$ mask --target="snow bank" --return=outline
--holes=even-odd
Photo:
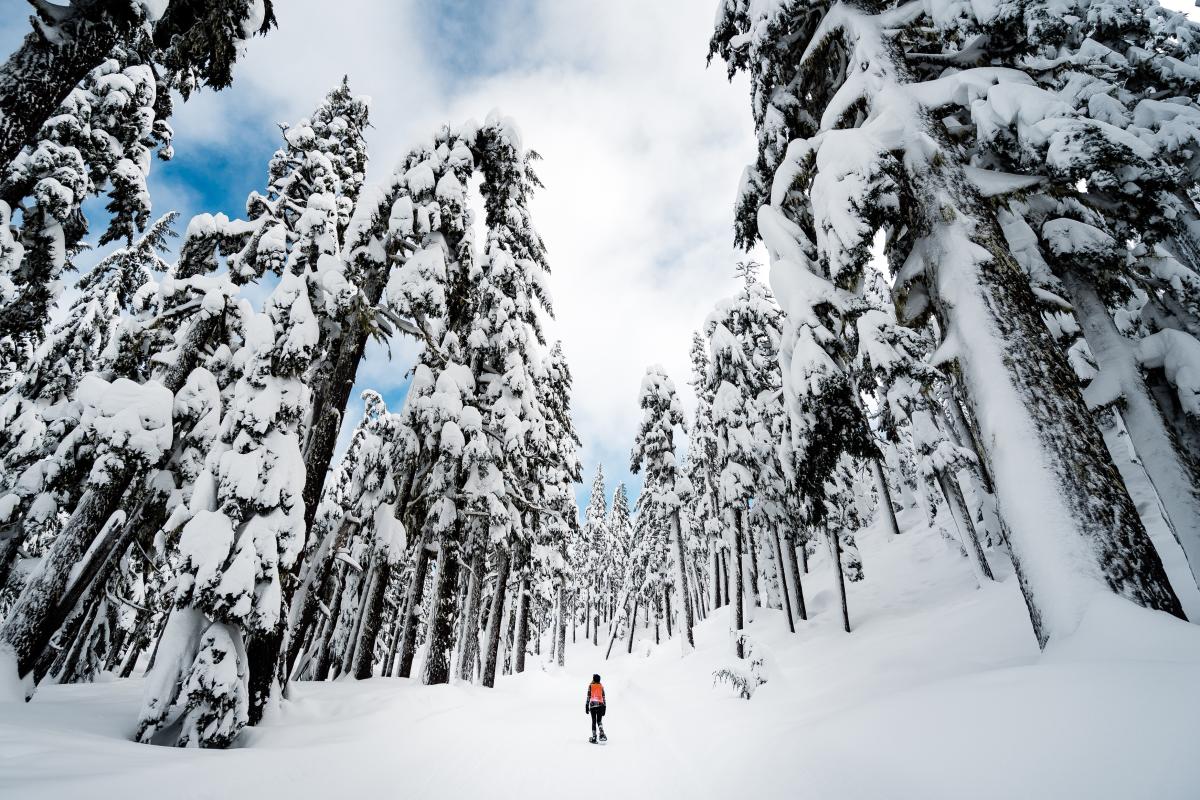
[[[858,537],[869,578],[848,588],[855,634],[842,634],[828,556],[820,548],[803,580],[811,618],[790,635],[780,612],[759,610],[748,632],[770,657],[770,677],[747,702],[712,684],[712,670],[731,661],[727,618],[721,610],[696,627],[697,651],[681,660],[677,645],[640,634],[633,655],[604,660],[605,636],[597,649],[584,641],[582,628],[562,670],[532,658],[530,672],[500,678],[494,691],[471,685],[424,687],[403,678],[294,685],[288,702],[262,726],[246,730],[233,751],[203,753],[131,743],[142,680],[45,687],[31,703],[0,703],[0,798],[119,798],[159,796],[168,784],[196,797],[316,798],[401,795],[416,798],[821,798],[1195,798],[1200,792],[1200,759],[1195,758],[1194,725],[1200,714],[1200,628],[1102,594],[1091,599],[1074,635],[1053,641],[1043,655],[1037,648],[1015,578],[995,563],[1000,582],[978,589],[967,562],[908,511],[898,538],[872,528]],[[606,748],[588,745],[582,695],[592,671],[602,674],[609,701]]]

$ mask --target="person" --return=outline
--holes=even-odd
[[[594,674],[591,683],[587,689],[585,711],[591,717],[591,734],[590,743],[597,743],[597,731],[600,742],[606,742],[607,738],[603,727],[602,720],[606,710],[606,696],[599,674]]]

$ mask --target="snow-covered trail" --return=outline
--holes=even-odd
[[[1200,797],[1200,760],[1194,757],[1194,724],[1200,712],[1200,628],[1108,598],[1098,599],[1078,635],[1039,655],[1014,579],[977,589],[966,562],[934,533],[918,529],[893,540],[872,531],[859,539],[868,579],[849,588],[854,634],[841,633],[830,575],[819,555],[805,584],[811,619],[789,635],[782,613],[760,611],[749,633],[767,659],[770,679],[748,703],[712,681],[712,670],[732,662],[724,612],[697,626],[697,651],[681,660],[678,642],[637,641],[631,656],[618,641],[611,660],[582,638],[568,649],[568,667],[560,670],[532,656],[526,674],[502,677],[494,691],[471,685],[424,687],[400,678],[294,685],[291,700],[227,752],[155,748],[128,741],[141,694],[139,680],[46,688],[31,704],[0,704],[0,798],[286,798],[642,798],[989,798],[1180,798]],[[609,699],[608,746],[591,745],[583,695],[592,672],[602,673]]]

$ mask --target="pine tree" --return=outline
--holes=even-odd
[[[274,641],[285,622],[282,579],[301,552],[305,536],[301,495],[304,480],[299,423],[309,398],[303,378],[312,361],[320,331],[310,300],[310,283],[322,256],[329,256],[335,245],[333,216],[309,208],[302,242],[290,255],[283,275],[260,315],[248,323],[246,367],[222,421],[221,445],[210,453],[178,544],[182,562],[174,599],[175,607],[163,636],[170,648],[160,647],[137,732],[137,739],[212,747],[227,747],[245,725],[259,719],[279,679],[273,658],[267,675],[254,671],[253,641]]]
[[[675,569],[674,582],[679,610],[680,641],[684,656],[694,649],[693,625],[694,619],[688,588],[687,568],[688,556],[684,539],[680,508],[688,499],[691,489],[675,464],[674,428],[680,427],[686,430],[686,421],[672,381],[660,365],[648,367],[642,382],[639,404],[643,411],[643,420],[635,438],[631,459],[631,471],[635,473],[645,469],[645,480],[639,500],[639,518],[644,514],[652,516],[654,523],[669,525],[669,535],[664,535],[670,542]]]
[[[33,29],[0,69],[0,164],[9,164],[22,147],[33,143],[36,133],[82,79],[118,49],[144,52],[172,76],[171,82],[186,96],[199,84],[219,89],[229,86],[239,43],[256,33],[266,33],[275,23],[272,0],[225,0],[215,3],[181,0],[153,4],[113,2],[109,0],[79,0],[65,5],[31,1],[35,14],[31,19]]]
[[[609,539],[608,528],[608,508],[603,464],[598,464],[592,483],[589,501],[585,509],[582,531],[582,560],[576,571],[582,573],[586,582],[584,614],[585,622],[585,638],[590,627],[593,644],[598,644],[598,630],[601,618],[601,610],[606,607],[603,579],[604,553]]]
[[[122,315],[131,313],[155,282],[153,273],[168,269],[159,254],[165,250],[176,214],[170,213],[157,221],[133,244],[109,254],[78,282],[81,294],[36,352],[19,384],[5,397],[0,415],[5,422],[0,437],[0,452],[4,452],[3,489],[8,492],[7,513],[0,529],[0,587],[5,584],[20,547],[32,532],[39,530],[46,535],[59,502],[51,499],[58,493],[60,467],[42,460],[52,455],[73,424],[71,405],[80,381],[86,372],[112,366],[120,346]],[[30,516],[29,504],[41,497],[42,508]]]
[[[934,110],[969,95],[968,84],[981,75],[969,70],[927,80],[909,65],[927,53],[946,55],[946,35],[928,36],[925,18],[940,19],[936,8],[919,4],[880,12],[850,3],[754,6],[731,0],[721,6],[710,52],[721,55],[732,73],[750,72],[760,156],[739,203],[738,239],[747,246],[761,234],[772,257],[774,285],[788,314],[798,326],[821,297],[833,297],[820,281],[837,288],[858,282],[878,229],[889,228],[884,250],[904,292],[906,320],[932,311],[948,339],[992,470],[1017,569],[1039,643],[1072,631],[1095,587],[1113,591],[1143,605],[1179,614],[1179,605],[1063,358],[1055,347],[997,221],[968,174],[965,155]],[[1043,547],[1047,508],[1053,508],[1059,547]],[[1040,500],[1032,502],[1028,494],[1032,465],[1038,466]],[[1037,576],[1052,574],[1056,585],[1045,586]],[[994,427],[1000,418],[1007,420],[1004,431]]]
[[[1196,173],[1180,143],[1200,134],[1195,70],[1182,65],[1197,60],[1200,27],[1147,1],[1111,6],[1102,14],[1081,3],[1072,15],[1036,2],[993,17],[984,14],[963,23],[988,32],[1016,24],[1025,26],[1029,34],[1009,49],[984,54],[995,64],[1031,68],[1030,83],[999,82],[983,91],[978,102],[956,112],[971,163],[998,204],[1001,229],[1048,314],[1062,313],[1065,297],[1101,370],[1087,390],[1088,405],[1101,408],[1104,419],[1120,416],[1143,465],[1123,464],[1124,469],[1145,469],[1166,508],[1168,520],[1196,572],[1200,554],[1200,467],[1184,442],[1200,428],[1177,413],[1169,392],[1153,392],[1145,377],[1168,384],[1153,354],[1164,339],[1187,342],[1172,349],[1194,348],[1188,328],[1197,296],[1196,210],[1184,187],[1194,184]],[[1016,95],[1028,109],[1020,122],[1007,116],[1004,103]],[[1144,318],[1144,324],[1118,326],[1113,313]],[[1055,130],[1051,137],[1033,133],[1034,125]],[[1139,294],[1134,309],[1116,312]],[[920,74],[931,73],[933,65],[915,65]],[[953,28],[952,35],[961,39],[967,32]],[[1121,447],[1110,448],[1119,460]]]
[[[36,140],[4,166],[0,182],[0,201],[5,209],[21,209],[21,221],[17,235],[18,246],[6,263],[0,260],[0,356],[15,376],[42,339],[51,309],[61,290],[60,282],[89,229],[81,207],[88,198],[103,191],[108,197],[109,224],[100,237],[100,244],[122,240],[129,246],[147,223],[151,209],[146,179],[155,147],[161,157],[169,157],[171,132],[159,115],[168,88],[159,83],[151,66],[129,51],[120,50],[94,68],[37,132]]]

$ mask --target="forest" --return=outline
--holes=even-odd
[[[703,761],[701,740],[742,739],[708,785],[690,785],[668,761],[617,761],[579,797],[628,779],[630,796],[798,796],[805,777],[786,778],[786,710],[847,699],[849,677],[895,704],[933,675],[980,681],[971,691],[942,687],[934,705],[979,702],[993,720],[929,722],[929,736],[975,742],[932,746],[911,771],[934,783],[898,783],[866,721],[853,728],[836,710],[810,727],[855,753],[864,776],[811,779],[814,796],[1196,796],[1200,771],[1185,749],[1200,701],[1193,679],[1199,662],[1200,471],[1200,23],[1153,0],[954,2],[947,0],[721,0],[707,34],[687,51],[738,96],[753,140],[734,197],[715,197],[736,252],[689,329],[690,350],[649,341],[639,383],[622,387],[632,439],[603,442],[623,459],[601,463],[579,412],[577,340],[561,340],[555,287],[589,279],[547,245],[538,213],[557,200],[535,134],[501,111],[433,126],[393,164],[370,159],[384,131],[352,75],[309,91],[307,114],[279,124],[239,214],[215,207],[189,217],[154,195],[152,173],[177,157],[173,119],[240,86],[249,54],[288,32],[290,5],[282,0],[8,0],[22,34],[0,69],[0,718],[0,741],[10,743],[57,720],[37,759],[58,748],[80,782],[103,751],[119,759],[99,796],[123,796],[121,770],[153,762],[159,745],[250,753],[305,725],[353,726],[370,705],[404,704],[402,782],[417,796],[467,796],[479,790],[455,766],[488,745],[459,742],[469,724],[421,720],[467,703],[484,710],[486,738],[504,740],[510,704],[576,700],[592,672],[606,672],[616,728],[624,699],[642,705],[640,723]],[[1081,745],[1079,760],[1034,735],[1052,763],[1115,762],[1051,779],[1010,753],[1014,783],[988,783],[981,765],[1025,735],[1003,704],[1035,716],[1039,707]],[[554,758],[559,739],[535,743],[503,751],[498,797],[574,796],[551,767],[540,784],[513,765]],[[0,796],[70,796],[72,784],[52,785],[0,755]],[[371,348],[385,352],[405,391],[363,388]],[[104,702],[107,752],[66,737]],[[1018,665],[1034,686],[989,694],[986,673]],[[705,698],[709,711],[666,710],[672,681]],[[960,745],[972,790],[935,776]],[[221,761],[168,761],[162,775],[219,772]],[[1113,717],[1110,745],[1081,710],[1103,702]],[[234,769],[211,795],[260,785]],[[447,756],[419,772],[425,735]],[[825,761],[832,777],[855,769],[841,749]],[[292,761],[238,769],[279,776]],[[382,791],[372,765],[354,779]],[[1096,694],[1063,704],[1096,676]],[[603,194],[579,215],[606,214]],[[543,731],[559,711],[534,711]]]

